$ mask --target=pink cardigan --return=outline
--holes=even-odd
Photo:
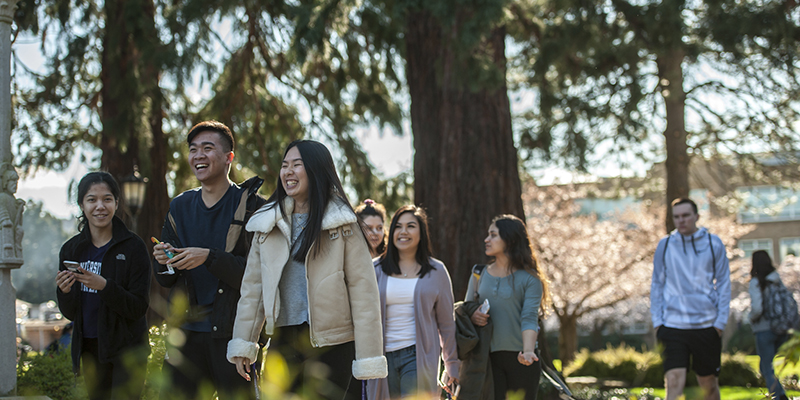
[[[440,369],[440,361],[444,359],[445,370],[449,376],[458,377],[460,364],[457,353],[453,304],[454,300],[451,281],[448,271],[441,261],[431,258],[430,263],[435,268],[417,282],[414,293],[414,302],[416,325],[416,361],[419,394],[430,393],[434,398],[439,399],[440,389],[437,382]],[[368,380],[367,386],[368,400],[389,400],[387,379]],[[375,271],[379,286],[382,326],[385,332],[386,289],[388,277],[381,268],[379,261],[376,261]]]

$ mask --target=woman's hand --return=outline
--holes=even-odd
[[[455,392],[456,388],[456,387],[459,383],[458,379],[453,377],[447,376],[447,378],[444,384],[443,389],[452,396],[456,396]]]
[[[56,279],[57,287],[65,294],[70,292],[72,286],[75,282],[75,279],[72,273],[66,270],[63,270],[58,272]]]
[[[99,291],[104,289],[107,282],[105,278],[98,274],[89,271],[79,266],[78,269],[83,274],[69,272],[74,278],[76,280],[81,283],[88,288],[93,289]]]
[[[487,325],[489,316],[489,314],[480,312],[479,310],[476,310],[472,315],[470,318],[473,324],[477,326],[482,326],[480,327]]]
[[[519,363],[526,366],[529,366],[535,362],[539,361],[539,360],[537,356],[534,351],[527,351],[523,352],[519,352],[518,356],[517,357]]]
[[[241,376],[248,381],[252,380],[251,379],[249,374],[251,371],[251,362],[248,358],[242,357],[233,357],[233,361],[240,376]]]

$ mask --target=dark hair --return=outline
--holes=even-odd
[[[231,130],[224,124],[220,122],[211,120],[212,121],[204,121],[197,124],[192,127],[187,136],[187,144],[191,144],[192,140],[200,133],[209,131],[217,133],[222,139],[223,151],[228,152],[233,151],[235,143]]]
[[[370,199],[366,199],[355,208],[355,213],[359,218],[363,231],[367,228],[364,222],[364,218],[371,216],[378,216],[384,224],[386,221],[386,211],[384,206]],[[384,236],[383,241],[379,244],[375,250],[378,254],[382,254],[386,248],[388,234],[385,224],[383,230]]]
[[[505,253],[509,260],[509,267],[512,273],[515,270],[523,270],[538,278],[541,282],[543,291],[540,306],[541,313],[546,313],[551,300],[549,286],[549,281],[541,267],[538,256],[531,243],[525,223],[519,218],[513,215],[507,214],[497,216],[490,222],[496,226],[500,237],[506,245]]]
[[[106,184],[117,202],[120,196],[120,188],[117,182],[111,174],[107,172],[99,171],[101,172],[90,172],[83,176],[78,185],[77,192],[77,202],[80,207],[84,199],[84,198],[93,185],[102,183]],[[87,223],[86,216],[82,210],[78,220],[78,230],[81,231],[86,227]]]
[[[762,250],[757,250],[752,255],[752,262],[751,277],[757,279],[761,290],[763,291],[767,284],[766,276],[775,271],[769,252]]]
[[[432,254],[427,216],[426,212],[421,208],[414,205],[406,205],[397,210],[393,216],[389,230],[388,239],[388,244],[386,250],[380,257],[381,268],[386,275],[400,274],[401,272],[399,265],[399,252],[394,243],[393,239],[399,219],[403,214],[410,213],[416,218],[419,224],[420,234],[420,239],[415,256],[415,260],[420,264],[421,268],[418,275],[421,278],[435,268],[430,261]]]
[[[671,207],[674,207],[681,204],[690,204],[695,214],[698,214],[698,208],[696,203],[692,200],[688,198],[677,198],[671,202]]]
[[[301,234],[300,238],[300,246],[293,260],[305,263],[306,255],[311,248],[313,243],[318,242],[322,228],[322,222],[327,205],[332,201],[339,201],[348,209],[354,213],[345,194],[331,155],[327,148],[320,142],[309,140],[295,140],[288,145],[284,153],[284,159],[289,150],[296,147],[300,153],[309,182],[308,189],[309,216],[307,226]],[[269,205],[267,209],[271,209],[278,206],[282,216],[286,217],[283,201],[287,196],[279,174],[276,189],[267,201]],[[314,258],[319,254],[320,245],[314,249]]]

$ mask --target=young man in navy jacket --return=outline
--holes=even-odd
[[[178,317],[185,341],[168,348],[164,369],[170,377],[173,387],[188,399],[195,399],[201,385],[212,384],[221,399],[252,397],[255,393],[252,385],[243,379],[226,359],[227,344],[231,337],[251,236],[242,229],[249,217],[266,202],[257,192],[264,180],[254,177],[239,185],[232,183],[228,177],[233,157],[234,140],[229,127],[215,121],[206,121],[197,124],[188,132],[189,164],[201,186],[183,193],[172,200],[162,231],[161,244],[154,245],[154,270],[157,281],[163,286],[171,288],[170,300],[182,295],[189,305]]]

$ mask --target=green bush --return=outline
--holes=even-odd
[[[72,400],[86,397],[77,386],[76,379],[72,371],[71,359],[69,349],[56,353],[49,353],[45,354],[33,353],[23,354],[19,361],[17,369],[17,386],[18,394],[22,396],[30,396],[43,395],[55,399]]]
[[[654,352],[639,352],[630,347],[624,346],[613,348],[608,346],[604,351],[590,352],[584,349],[576,357],[574,363],[564,369],[564,375],[569,376],[590,376],[602,379],[620,380],[632,385],[659,388],[663,387],[663,365],[660,355]],[[720,386],[743,386],[747,387],[759,385],[759,376],[746,361],[745,354],[739,353],[733,355],[723,354],[720,375]],[[687,386],[697,386],[696,375],[690,370],[687,376]]]
[[[759,386],[759,377],[755,370],[747,363],[744,353],[738,353],[730,355],[728,354],[723,354],[719,379],[720,386],[745,386],[743,387]]]

